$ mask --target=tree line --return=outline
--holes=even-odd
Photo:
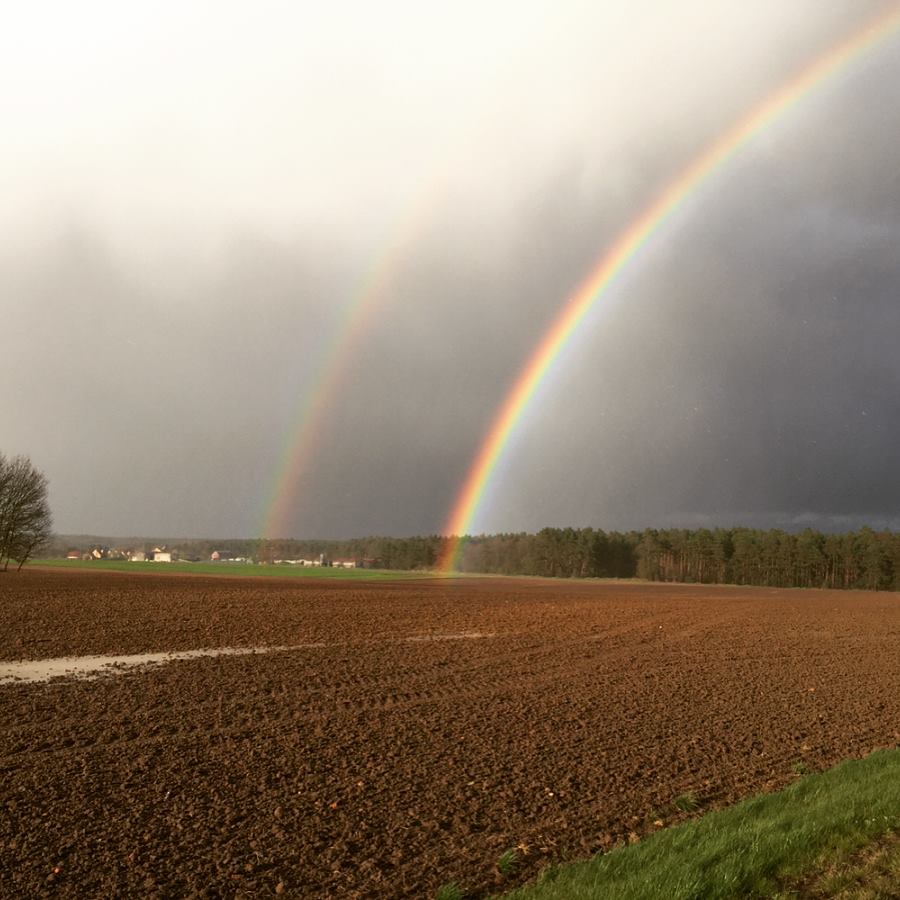
[[[797,534],[779,530],[736,529],[644,531],[635,549],[636,574],[649,580],[786,587],[804,587],[883,590],[900,590],[900,534],[866,528],[843,534],[826,534],[809,528]]]
[[[777,587],[853,588],[900,591],[900,534],[866,528],[838,535],[807,529],[799,533],[738,527],[726,529],[651,529],[621,532],[589,528],[547,528],[534,533],[519,532],[464,537],[457,557],[461,572],[567,578],[636,577],[658,582],[711,583]],[[371,559],[382,569],[426,570],[435,569],[450,539],[440,535],[407,537],[377,536],[345,540],[182,540],[177,545],[183,559],[209,559],[213,550],[261,562],[317,557]],[[41,533],[34,532],[32,538],[21,543],[19,555],[24,558],[35,549],[29,543]],[[65,552],[59,540],[47,550],[51,553]],[[4,559],[20,557],[6,549]],[[0,511],[0,529],[5,520]],[[0,547],[10,547],[8,539]]]
[[[620,533],[588,528],[545,528],[535,534],[492,535],[466,539],[460,557],[462,571],[566,577],[633,577],[662,582],[724,584],[781,587],[900,590],[900,534],[866,528],[843,534],[828,534],[808,528],[799,533],[738,527],[727,529],[650,529]]]
[[[738,527],[726,529],[651,529],[621,532],[589,528],[545,528],[535,533],[518,532],[464,537],[458,556],[461,572],[570,578],[636,577],[658,582],[711,583],[779,587],[854,588],[878,590],[900,590],[900,534],[866,528],[841,535],[807,529],[799,533]],[[375,559],[381,569],[428,570],[436,567],[449,540],[441,534],[401,538],[379,536],[348,540],[240,540],[184,542],[185,548],[206,559],[213,548],[260,561],[301,558],[342,557]]]
[[[6,572],[11,561],[15,562],[19,569],[50,540],[52,521],[47,499],[48,482],[45,475],[35,468],[29,459],[21,455],[8,458],[0,452],[0,567]]]

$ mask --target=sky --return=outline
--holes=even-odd
[[[697,0],[458,2],[133,2],[38,0],[5,9],[0,30],[0,452],[26,455],[48,476],[55,529],[61,533],[228,538],[262,535],[276,496],[289,496],[278,536],[316,538],[441,532],[484,437],[531,350],[619,233],[721,133],[795,74],[895,2],[860,0]],[[699,187],[633,259],[581,326],[521,418],[472,525],[477,532],[532,531],[550,525],[614,529],[743,525],[844,530],[865,525],[900,528],[900,482],[894,468],[900,439],[900,37],[886,39],[795,105]],[[307,454],[296,481],[283,478],[312,395],[321,410],[305,431]],[[349,316],[362,337],[347,340]]]

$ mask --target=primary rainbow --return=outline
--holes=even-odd
[[[894,33],[900,26],[900,5],[892,4],[890,8],[853,35],[828,51],[775,91],[723,133],[684,169],[620,235],[604,254],[583,284],[567,302],[526,363],[499,410],[469,470],[444,530],[448,537],[438,568],[449,574],[456,570],[464,536],[469,532],[497,465],[515,429],[540,386],[573,334],[616,277],[648,240],[656,233],[687,197],[724,164],[752,138],[777,119],[809,92]]]

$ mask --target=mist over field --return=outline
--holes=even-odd
[[[793,2],[468,3],[440,9],[413,3],[123,5],[39,3],[10,12],[0,38],[0,109],[8,138],[0,146],[0,372],[0,451],[26,454],[47,476],[57,532],[234,537],[260,534],[307,403],[331,360],[341,366],[298,480],[283,536],[328,538],[439,532],[499,405],[538,340],[617,235],[719,134],[817,58],[894,4]],[[900,167],[900,37],[886,36],[765,129],[691,196],[638,254],[590,315],[543,385],[509,445],[474,527],[481,531],[536,530],[546,525],[642,526],[899,527],[900,487],[891,470],[900,431],[900,302]],[[361,299],[366,312],[361,341],[342,344],[348,314]]]

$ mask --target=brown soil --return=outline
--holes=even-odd
[[[673,799],[692,792],[704,809],[787,784],[798,761],[814,770],[900,742],[900,599],[896,595],[491,579],[378,583],[197,578],[29,571],[0,576],[0,659],[253,645],[325,644],[272,654],[191,659],[102,679],[0,687],[0,897],[166,896],[424,897],[451,880],[474,892],[497,891],[534,876],[547,863],[580,857],[644,834],[683,815],[672,810]],[[513,877],[496,871],[499,854],[517,846],[520,864]]]

